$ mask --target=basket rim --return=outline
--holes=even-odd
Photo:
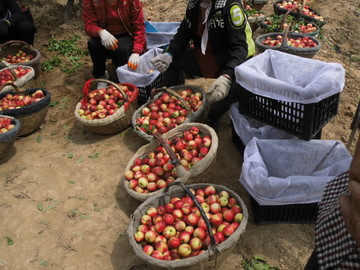
[[[20,130],[21,126],[21,124],[19,120],[12,116],[8,115],[0,115],[0,118],[5,117],[11,118],[12,120],[12,124],[16,125],[15,126],[14,128],[10,130],[5,133],[0,133],[0,142],[11,142],[18,134]]]

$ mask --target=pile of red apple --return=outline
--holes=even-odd
[[[293,1],[288,1],[285,0],[276,4],[281,8],[288,10],[294,9],[295,8],[299,8],[301,11],[302,15],[305,15],[321,21],[323,21],[323,17],[318,15],[315,11],[311,10],[309,6],[307,5],[302,6],[300,3]]]
[[[13,123],[13,119],[8,117],[0,117],[0,134],[5,133],[14,128],[16,126]]]
[[[124,106],[126,111],[128,109],[131,104],[132,103],[128,100],[132,100],[131,96],[135,93],[133,88],[129,87],[125,85],[119,85],[119,86],[127,96],[127,100],[126,102],[121,92],[114,86],[111,85],[104,89],[99,89],[88,93],[86,97],[81,101],[82,104],[79,110],[77,111],[78,115],[87,120],[102,119],[114,114],[120,107]]]
[[[9,54],[5,57],[1,58],[0,61],[5,61],[11,64],[16,64],[21,63],[28,62],[34,58],[35,57],[31,54],[27,54],[25,51],[19,50],[18,51],[16,54]]]
[[[8,110],[13,109],[18,109],[31,104],[35,103],[39,101],[45,97],[43,91],[39,89],[34,92],[35,93],[29,94],[19,94],[7,93],[0,101],[0,111]]]
[[[141,218],[136,231],[133,236],[136,242],[141,244],[143,252],[154,258],[162,260],[171,260],[184,259],[198,255],[204,252],[210,246],[211,242],[206,223],[199,210],[194,203],[190,196],[172,197],[169,203],[156,207],[150,206]],[[195,189],[190,189],[203,209],[211,225],[211,231],[214,237],[216,244],[220,244],[233,234],[239,226],[243,217],[242,209],[235,198],[226,191],[217,192],[213,185],[209,185],[204,188]]]
[[[133,164],[130,169],[124,173],[124,177],[128,182],[128,187],[138,193],[147,193],[156,191],[164,188],[169,184],[175,181],[178,177],[176,170],[171,162],[169,154],[163,146],[158,146],[155,150],[149,153],[144,157],[135,159]],[[181,165],[188,170],[207,155],[211,146],[212,141],[210,136],[204,134],[196,127],[194,126],[183,132],[182,136],[176,136],[166,141],[175,153]]]
[[[13,83],[14,82],[16,78],[15,79],[13,75],[10,70],[11,69],[5,69],[1,71],[0,72],[0,85],[2,85],[8,82],[11,83]],[[30,68],[20,67],[15,67],[17,68],[13,68],[14,73],[16,74],[18,78],[20,78],[24,76],[32,70]]]
[[[136,124],[139,129],[145,133],[149,135],[159,132],[161,134],[163,134],[183,123],[186,119],[189,113],[182,101],[175,96],[165,92],[155,100],[151,102],[147,105],[142,108],[140,114],[136,119]],[[203,103],[202,99],[203,99],[201,92],[193,92],[191,88],[181,90],[179,93],[178,93],[184,101],[188,103],[191,111],[195,112],[201,107]]]
[[[287,39],[287,43],[289,46],[301,48],[307,48],[316,47],[318,46],[317,43],[307,36],[303,36],[305,37],[293,38],[289,38]],[[268,36],[266,39],[262,41],[262,44],[265,45],[270,46],[279,47],[282,45],[283,37],[282,35],[277,35],[274,39]]]

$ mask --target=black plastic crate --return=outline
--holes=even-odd
[[[250,198],[254,224],[255,223],[261,224],[280,223],[308,224],[314,224],[317,218],[318,208],[319,208],[318,203],[300,204],[278,205],[262,205],[258,204],[254,198],[250,194]]]
[[[240,87],[239,90],[239,111],[241,114],[249,116],[264,123],[285,131],[302,139],[309,140],[316,137],[321,131],[322,127],[330,121],[337,113],[340,93],[335,94],[317,103],[305,104],[284,101],[272,99],[264,96],[257,95]]]
[[[151,90],[158,88],[164,87],[165,85],[164,78],[161,72],[159,75],[151,84],[144,87],[138,87],[139,90],[138,103],[141,105],[146,103],[151,94]]]

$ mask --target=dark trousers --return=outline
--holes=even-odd
[[[195,76],[204,77],[197,62],[193,51],[191,48],[187,48],[181,55],[175,59],[173,61],[168,69],[164,74],[165,86],[168,87],[176,85],[184,84],[184,73],[191,76]],[[235,82],[233,82],[230,89],[228,96],[224,98],[224,99],[213,104],[209,112],[208,117],[208,121],[218,121],[230,108],[230,104],[237,102],[237,98],[236,89],[240,86]]]
[[[93,63],[93,69],[92,73],[94,78],[98,78],[105,74],[106,66],[106,60],[110,58],[113,62],[116,68],[117,67],[127,64],[129,58],[132,52],[133,44],[133,39],[129,34],[125,34],[121,35],[114,36],[118,39],[118,48],[114,51],[106,49],[101,43],[100,37],[92,38],[88,41],[88,49],[91,59]]]
[[[36,30],[34,25],[27,20],[22,20],[16,25],[12,27],[10,27],[7,35],[3,37],[0,37],[0,43],[4,43],[8,41],[15,40],[20,40],[25,42],[31,45],[33,45],[35,32]]]
[[[316,250],[314,249],[304,269],[305,270],[318,270],[319,268],[317,260],[317,257]]]

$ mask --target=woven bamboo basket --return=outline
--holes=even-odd
[[[8,154],[13,146],[20,129],[21,126],[20,121],[13,117],[5,115],[0,115],[0,118],[4,117],[11,118],[12,120],[12,124],[16,125],[15,126],[14,128],[4,133],[0,133],[0,161],[4,159]]]
[[[202,160],[198,162],[189,170],[185,172],[179,168],[177,170],[182,172],[176,180],[183,183],[188,183],[188,181],[195,182],[201,182],[209,177],[211,172],[211,165],[215,162],[218,146],[218,138],[216,132],[212,128],[207,125],[199,123],[185,123],[171,130],[162,136],[165,140],[170,139],[180,134],[184,131],[193,127],[198,127],[203,134],[211,137],[212,143],[208,153]],[[125,172],[131,169],[134,164],[135,159],[144,157],[158,146],[161,145],[166,146],[157,139],[153,139],[150,143],[145,145],[138,149],[128,163],[126,167]],[[162,190],[158,190],[153,192],[145,193],[139,193],[128,187],[129,181],[125,179],[123,174],[122,179],[125,190],[134,198],[140,201],[144,201],[149,198],[153,197],[162,192]],[[169,154],[173,151],[167,148]]]
[[[35,78],[36,78],[40,75],[41,71],[41,63],[40,65],[41,56],[40,51],[34,48],[29,44],[23,41],[19,40],[11,40],[0,45],[0,59],[6,58],[5,57],[10,54],[14,55],[20,50],[24,52],[29,55],[32,55],[33,57],[30,61],[26,62],[21,62],[16,65],[31,66],[34,70],[35,74]],[[6,67],[4,65],[4,64],[0,64],[0,68]]]
[[[107,135],[117,133],[125,129],[131,125],[131,120],[134,113],[136,109],[136,101],[139,93],[138,89],[135,85],[124,83],[117,84],[111,81],[103,79],[91,79],[85,84],[83,92],[84,97],[81,101],[77,103],[75,110],[75,117],[79,122],[85,126],[87,130],[99,134]],[[125,102],[129,101],[131,105],[127,108],[123,105],[113,114],[105,118],[101,119],[88,120],[81,117],[77,112],[82,107],[82,102],[86,100],[88,91],[92,91],[91,88],[98,82],[104,82],[113,86],[120,91],[124,98]],[[129,88],[133,89],[134,94],[129,98],[120,86],[126,86]]]
[[[150,266],[152,270],[167,269],[172,269],[181,270],[185,269],[190,270],[211,270],[218,269],[221,264],[225,259],[227,255],[231,253],[236,245],[242,233],[245,232],[249,216],[248,211],[244,202],[238,194],[224,186],[204,183],[202,184],[197,184],[185,185],[181,183],[174,182],[162,193],[150,198],[141,204],[133,214],[127,231],[129,241],[136,255],[141,261],[143,263]],[[156,259],[143,252],[141,245],[134,240],[134,234],[137,230],[141,218],[150,206],[157,207],[169,203],[172,197],[180,197],[190,195],[198,207],[204,219],[207,223],[208,230],[211,240],[211,244],[207,250],[199,255],[180,260],[168,261]],[[213,244],[216,242],[212,239],[211,226],[205,214],[202,210],[200,205],[194,196],[191,196],[189,189],[193,189],[204,188],[209,185],[213,185],[218,193],[224,190],[229,192],[230,196],[235,198],[238,204],[243,209],[243,218],[239,226],[231,236],[223,242],[219,244]]]
[[[11,83],[8,83],[4,85],[10,84],[15,91],[0,92],[0,101],[4,97],[9,93],[16,94],[32,94],[38,90],[42,90],[44,94],[44,98],[37,102],[20,108],[14,109],[5,110],[0,113],[4,115],[12,116],[19,120],[21,125],[20,131],[18,135],[19,136],[25,135],[30,133],[34,131],[40,127],[44,122],[49,108],[48,106],[50,102],[51,98],[51,94],[47,90],[39,88],[29,88],[25,90],[20,90],[15,84]]]
[[[8,83],[3,84],[0,86],[1,88],[0,92],[8,92],[8,91],[16,89],[16,87],[21,87],[34,78],[35,74],[35,73],[34,69],[30,66],[18,65],[11,65],[4,61],[0,62],[6,67],[2,69],[1,68],[0,72],[2,72],[6,70],[10,70],[12,77],[12,81],[10,84]],[[26,69],[30,71],[26,74],[20,77],[17,74],[15,69],[19,67]]]
[[[171,95],[175,95],[179,99],[183,101],[184,107],[190,112],[186,117],[186,119],[181,125],[185,123],[194,122],[198,120],[203,114],[207,104],[206,95],[205,91],[201,88],[197,86],[193,85],[178,85],[180,86],[175,86],[167,88],[161,88],[154,90],[155,95],[148,99],[148,101],[139,108],[137,109],[132,118],[132,125],[136,134],[144,140],[149,141],[153,138],[153,135],[140,130],[136,120],[141,116],[142,109],[146,107],[160,97],[165,91]],[[195,93],[200,92],[202,95],[202,105],[196,112],[192,112],[188,105],[181,98],[178,94],[181,90],[187,89],[189,88]]]

